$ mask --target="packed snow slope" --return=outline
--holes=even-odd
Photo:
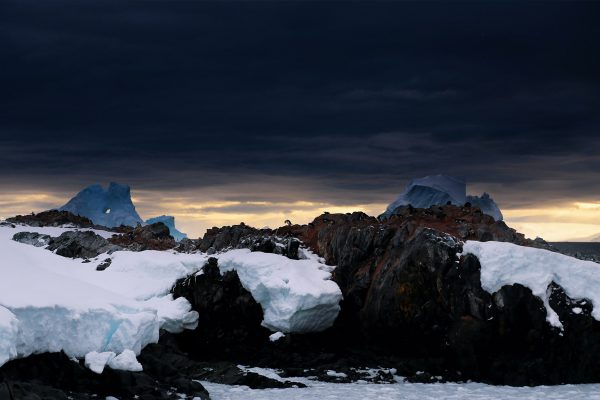
[[[84,189],[58,210],[62,211],[68,211],[74,214],[86,217],[93,221],[95,224],[108,227],[117,227],[121,225],[132,226],[134,227],[144,222],[136,211],[131,199],[130,187],[129,186],[111,182],[106,190],[99,184],[89,186]]]
[[[397,208],[401,206],[411,205],[416,208],[428,208],[434,205],[445,205],[449,203],[455,205],[461,206],[467,202],[479,207],[486,214],[492,216],[496,220],[502,220],[503,217],[498,207],[489,194],[485,193],[481,196],[466,195],[466,184],[464,180],[444,175],[433,175],[411,180],[397,199],[391,203],[381,217],[386,218],[392,215]]]
[[[549,305],[549,298],[548,287],[552,281],[561,286],[569,297],[573,299],[589,299],[593,304],[592,318],[600,321],[600,270],[600,264],[590,261],[585,261],[551,251],[521,246],[505,242],[489,242],[467,241],[463,247],[463,254],[473,254],[478,258],[481,265],[481,280],[482,288],[490,293],[496,292],[503,286],[518,283],[531,289],[532,293],[543,301],[546,309],[548,322],[553,326],[562,328],[562,324],[557,314]]]
[[[157,257],[168,255],[157,252],[139,252],[135,263],[128,262],[125,252],[114,253],[112,271],[96,271],[100,258],[84,264],[82,260],[62,257],[42,248],[16,242],[10,239],[16,232],[33,230],[56,237],[67,229],[61,228],[36,228],[20,226],[14,229],[7,227],[0,228],[0,364],[16,357],[24,357],[32,353],[64,351],[70,356],[81,357],[92,351],[121,353],[128,349],[138,354],[144,346],[157,341],[160,327],[175,332],[195,327],[198,317],[185,299],[173,300],[169,293],[170,286],[177,279],[199,269],[204,259],[180,256],[158,266]],[[154,264],[146,265],[152,260]]]
[[[187,238],[187,234],[183,233],[176,229],[175,224],[175,219],[173,216],[169,216],[163,215],[146,220],[146,223],[149,224],[160,222],[168,227],[171,235],[176,241],[180,241],[185,238]]]
[[[121,251],[86,260],[61,257],[43,248],[12,241],[13,234],[25,231],[42,233],[55,237],[73,228],[60,228],[20,226],[1,226],[0,231],[0,365],[11,359],[34,353],[64,351],[70,356],[81,358],[89,354],[90,366],[101,371],[103,364],[136,366],[127,349],[138,355],[144,346],[157,341],[160,328],[177,333],[187,328],[193,329],[197,324],[198,315],[184,297],[173,300],[170,290],[176,280],[200,272],[209,257],[203,253],[190,254],[151,250],[139,252]],[[326,266],[317,259],[293,260],[277,255],[234,250],[216,255],[223,270],[237,269],[242,285],[248,289],[263,308],[265,317],[263,324],[274,331],[301,332],[324,330],[332,324],[339,311],[341,292],[335,283],[329,280],[331,267]],[[109,257],[112,261],[105,271],[97,271],[96,267]],[[110,238],[111,232],[94,230],[98,234]],[[116,362],[123,359],[129,360],[125,363]]]

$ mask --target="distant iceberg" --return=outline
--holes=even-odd
[[[472,206],[476,206],[480,208],[484,214],[490,215],[497,221],[503,220],[503,216],[499,208],[489,194],[484,192],[481,196],[467,196],[467,202],[471,203]]]
[[[171,235],[176,241],[180,241],[183,239],[187,238],[187,234],[183,233],[176,229],[175,224],[175,217],[171,216],[162,215],[157,217],[151,218],[145,221],[147,224],[151,224],[155,223],[160,222],[168,227]]]
[[[108,227],[117,227],[121,225],[134,226],[145,223],[136,211],[132,201],[129,186],[111,182],[106,190],[99,184],[92,185],[87,187],[81,191],[67,203],[58,209],[61,211],[68,211],[76,215],[87,217],[96,224]]]
[[[433,175],[411,180],[397,199],[390,204],[380,218],[387,218],[391,216],[398,207],[403,206],[410,205],[416,208],[428,208],[434,205],[441,205],[452,204],[461,206],[468,202],[475,206],[479,207],[486,214],[492,216],[496,220],[502,220],[503,216],[493,199],[486,192],[481,196],[466,195],[466,182],[461,179],[444,175]]]

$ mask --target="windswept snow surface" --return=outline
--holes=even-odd
[[[263,326],[273,331],[290,332],[310,332],[321,331],[331,326],[339,313],[342,294],[336,283],[330,280],[331,276],[329,267],[317,261],[309,259],[301,260],[293,260],[279,255],[256,252],[244,249],[228,251],[219,256],[219,264],[221,271],[236,270],[245,289],[249,291],[257,302],[262,306],[264,314]]]
[[[55,236],[69,229],[61,228],[39,228],[20,226],[14,229],[7,227],[0,228],[0,365],[15,357],[24,357],[33,353],[64,351],[71,357],[84,357],[87,353],[112,351],[118,354],[128,349],[138,355],[143,347],[158,340],[159,328],[176,331],[195,326],[198,317],[185,299],[172,300],[168,292],[175,280],[200,269],[206,260],[206,256],[175,255],[170,253],[146,252],[135,253],[119,252],[113,254],[113,265],[105,271],[95,271],[96,266],[106,257],[101,256],[89,263],[62,257],[44,249],[12,241],[12,236],[19,231],[35,231]]]
[[[425,384],[412,383],[380,384],[356,383],[347,384],[316,382],[312,382],[308,380],[302,380],[308,387],[302,388],[252,390],[246,386],[232,386],[205,382],[201,383],[209,392],[212,400],[296,400],[317,399],[342,400],[466,400],[600,400],[600,384],[527,387],[494,386],[477,383],[459,383]]]
[[[557,314],[549,305],[548,285],[553,282],[561,286],[569,297],[573,299],[588,299],[592,301],[593,307],[592,315],[596,320],[600,320],[600,264],[594,262],[581,260],[558,253],[546,250],[520,246],[511,243],[499,242],[487,242],[467,241],[463,247],[463,254],[473,254],[479,259],[481,266],[481,278],[482,288],[490,293],[496,292],[503,286],[518,283],[531,289],[533,294],[543,300],[547,313],[547,320],[551,325],[562,329],[562,325]]]
[[[185,298],[173,299],[169,292],[176,280],[199,271],[209,258],[206,254],[185,254],[168,251],[118,252],[102,255],[85,263],[80,259],[72,259],[59,256],[45,249],[13,241],[13,234],[24,231],[36,232],[56,236],[73,228],[48,228],[17,226],[16,228],[0,227],[0,365],[13,358],[24,357],[34,353],[64,351],[68,356],[80,358],[91,352],[121,354],[128,349],[138,355],[144,346],[157,341],[160,328],[173,332],[196,328],[198,316]],[[263,308],[265,317],[263,324],[274,331],[295,332],[320,331],[330,326],[338,314],[341,295],[339,287],[329,279],[332,266],[327,266],[316,259],[296,260],[273,254],[251,253],[247,250],[234,250],[217,255],[221,271],[237,269],[241,281]],[[110,265],[105,271],[96,271],[96,267],[107,258],[113,259]],[[111,232],[93,231],[109,238]]]

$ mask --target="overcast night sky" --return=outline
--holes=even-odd
[[[585,237],[600,231],[600,3],[571,2],[489,3],[328,2],[58,1],[1,1],[0,15],[0,217],[60,206],[87,184],[115,181],[131,185],[138,210],[144,218],[163,213],[175,215],[182,229],[198,237],[207,227],[241,222],[277,226],[289,217],[293,222],[308,222],[323,210],[344,211],[359,209],[377,215],[399,194],[410,178],[441,173],[465,178],[473,195],[487,190],[499,204],[509,224],[531,236],[540,235],[552,240]]]

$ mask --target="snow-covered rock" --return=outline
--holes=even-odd
[[[180,241],[185,238],[187,238],[187,234],[183,233],[176,229],[175,224],[175,219],[173,216],[169,216],[163,215],[146,220],[146,224],[151,224],[155,223],[160,222],[166,225],[169,229],[171,235],[176,241]]]
[[[68,211],[76,215],[87,217],[96,224],[108,227],[116,227],[121,225],[134,226],[144,223],[136,211],[132,201],[129,186],[111,182],[106,190],[99,184],[89,186],[84,189],[58,210],[62,211]]]
[[[243,286],[263,308],[264,318],[262,325],[275,332],[280,331],[285,333],[294,332],[299,333],[323,331],[332,325],[340,310],[339,304],[342,298],[340,288],[332,281],[328,266],[314,260],[293,260],[280,255],[257,252],[251,252],[247,249],[230,250],[218,256],[218,260],[221,271],[236,270]]]
[[[567,295],[573,299],[589,299],[594,305],[592,317],[600,322],[600,265],[594,262],[581,260],[555,252],[535,248],[520,246],[510,243],[492,241],[488,242],[467,241],[463,247],[463,254],[473,254],[478,258],[481,265],[481,280],[482,288],[490,293],[496,292],[503,286],[518,283],[531,289],[532,293],[543,301],[546,308],[548,322],[553,326],[562,328],[562,324],[556,312],[550,307],[548,287],[552,281],[562,287]]]
[[[466,199],[467,202],[471,203],[471,205],[478,207],[482,210],[483,213],[491,216],[497,221],[503,220],[503,216],[499,208],[489,194],[484,192],[481,196],[468,195]]]
[[[99,353],[110,352],[120,354],[128,350],[138,355],[143,347],[158,340],[159,329],[175,332],[196,328],[198,314],[184,297],[174,299],[169,290],[177,280],[198,273],[209,258],[202,253],[191,254],[150,250],[138,252],[120,251],[99,256],[83,264],[80,260],[62,257],[43,248],[17,242],[11,239],[18,232],[31,231],[55,237],[69,230],[68,228],[18,226],[0,228],[0,366],[8,360],[36,353],[64,351],[68,356],[81,358],[93,352]],[[341,292],[337,284],[330,280],[330,267],[317,260],[293,260],[283,256],[243,250],[233,250],[218,255],[222,270],[236,269],[243,285],[263,308],[265,326],[275,331],[290,332],[306,332],[323,330],[332,325],[340,309]],[[110,267],[102,271],[95,270],[108,257],[111,261]],[[109,237],[112,232],[93,230],[98,235]]]
[[[391,216],[398,207],[410,205],[416,208],[428,208],[434,205],[445,205],[449,203],[456,205],[461,206],[468,202],[481,208],[484,213],[493,217],[497,220],[502,220],[502,215],[498,207],[491,197],[486,192],[481,196],[466,196],[466,184],[464,180],[444,175],[433,175],[411,180],[397,199],[391,203],[380,217],[387,218]]]

